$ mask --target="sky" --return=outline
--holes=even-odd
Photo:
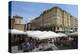
[[[30,22],[31,20],[37,17],[44,11],[56,6],[61,8],[69,13],[73,16],[77,18],[78,16],[78,6],[76,5],[62,4],[48,3],[38,3],[34,2],[36,3],[30,2],[26,2],[16,1],[12,1],[11,6],[11,16],[13,16],[17,15],[23,17],[23,22],[26,23]]]

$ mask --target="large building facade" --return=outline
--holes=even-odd
[[[45,30],[58,31],[73,31],[77,30],[78,26],[78,22],[77,18],[73,16],[69,13],[62,9],[58,7],[54,7],[50,9],[45,11],[41,14],[39,14],[41,15],[30,22],[31,26],[30,28],[33,30],[37,30],[35,29],[39,30],[37,29],[41,30]]]
[[[18,16],[14,16],[11,18],[10,16],[9,21],[10,21],[9,24],[10,22],[9,26],[10,24],[9,29],[15,29],[24,31],[26,28],[25,29],[25,24],[22,23],[22,21],[23,17]]]

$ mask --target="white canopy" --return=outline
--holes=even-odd
[[[56,33],[62,36],[66,37],[69,36],[63,33]]]
[[[27,34],[23,31],[21,31],[16,29],[13,29],[9,30],[9,33],[14,34]]]
[[[72,33],[68,33],[68,36],[78,36],[78,32],[74,32]]]
[[[57,33],[50,31],[26,31],[27,35],[30,37],[36,38],[39,39],[45,39],[52,38],[65,36],[66,35],[61,35]]]

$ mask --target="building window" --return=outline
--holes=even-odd
[[[59,30],[59,27],[57,27],[57,30]]]

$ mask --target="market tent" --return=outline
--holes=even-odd
[[[14,34],[27,34],[23,31],[21,31],[16,29],[13,29],[9,30],[9,33]]]
[[[61,37],[63,36],[66,37],[69,35],[62,33],[56,33],[62,36]]]
[[[71,33],[66,34],[69,36],[78,36],[78,32],[75,32]]]
[[[26,31],[26,34],[30,37],[40,39],[45,39],[52,38],[60,37],[64,36],[57,33],[50,31]]]
[[[26,34],[30,37],[39,39],[40,35],[41,37],[42,32],[40,31],[26,31]]]

